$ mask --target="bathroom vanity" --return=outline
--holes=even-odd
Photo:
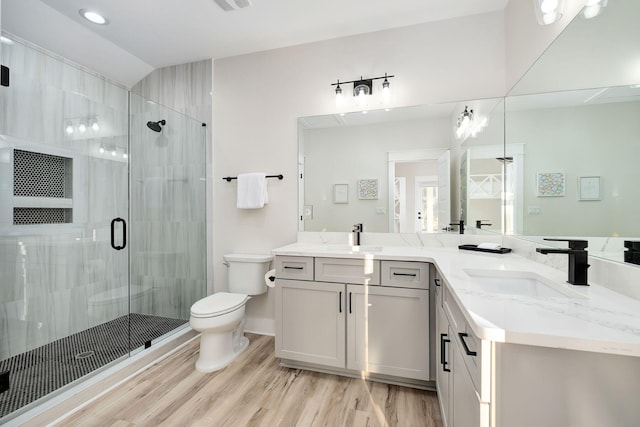
[[[343,369],[345,374],[371,373],[422,381],[430,381],[429,344],[429,264],[422,262],[390,261],[367,258],[304,257],[276,256],[276,355],[291,364],[295,362],[313,364],[317,368]]]
[[[637,398],[640,394],[640,302],[593,283],[587,287],[575,287],[566,283],[565,273],[514,254],[502,255],[464,252],[452,247],[372,247],[356,248],[344,245],[315,245],[299,243],[276,249],[276,354],[285,366],[356,376],[420,387],[436,386],[445,426],[620,426],[635,425],[640,416]]]

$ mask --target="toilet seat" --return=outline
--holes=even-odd
[[[223,292],[219,292],[202,299],[193,304],[191,308],[191,316],[198,318],[207,318],[220,316],[236,310],[244,305],[249,297],[245,294],[239,294]]]

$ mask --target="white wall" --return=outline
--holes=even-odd
[[[397,75],[392,81],[395,106],[503,96],[505,87],[504,17],[502,12],[492,13],[414,26],[216,60],[214,64],[214,195],[215,215],[214,290],[226,289],[226,270],[222,265],[222,255],[232,252],[269,253],[272,249],[295,241],[297,229],[297,117],[335,112],[331,82],[390,73]],[[251,171],[284,174],[284,181],[272,180],[269,185],[269,204],[261,210],[241,211],[235,208],[236,182],[226,183],[221,177]],[[250,301],[247,308],[249,329],[272,328],[273,298],[261,296]]]

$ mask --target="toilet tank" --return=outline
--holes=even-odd
[[[224,260],[228,265],[228,284],[229,292],[250,295],[259,295],[267,292],[267,287],[264,280],[264,276],[269,269],[272,259],[272,255],[256,254],[228,254],[223,256]]]

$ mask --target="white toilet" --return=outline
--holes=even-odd
[[[244,335],[244,323],[245,305],[250,296],[264,294],[267,290],[264,278],[269,268],[273,256],[267,255],[243,254],[230,254],[223,257],[229,269],[228,274],[228,286],[229,292],[219,292],[201,299],[191,306],[190,325],[192,329],[201,332],[199,357],[196,363],[196,370],[203,372],[212,372],[222,369],[232,362],[241,352],[247,348],[249,341]]]

